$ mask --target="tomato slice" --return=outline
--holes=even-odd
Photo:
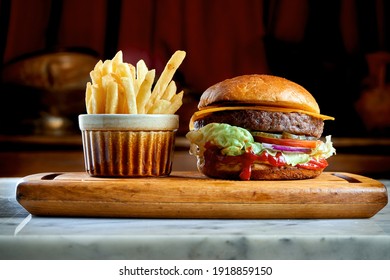
[[[318,159],[319,160],[312,159],[308,162],[304,164],[298,164],[297,166],[301,168],[309,169],[314,170],[323,169],[328,166],[328,163],[326,159],[322,158]]]
[[[255,141],[262,143],[267,143],[271,144],[288,146],[297,147],[312,148],[316,148],[320,141],[318,140],[307,140],[291,139],[275,138],[271,138],[260,136],[254,136]]]

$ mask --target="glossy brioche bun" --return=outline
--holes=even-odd
[[[290,166],[276,167],[265,164],[256,163],[252,165],[250,175],[250,180],[294,180],[309,179],[317,177],[323,172],[323,169],[319,170],[313,170],[305,169],[297,167]],[[216,159],[209,158],[208,161],[213,161],[212,168],[204,164],[204,158],[198,156],[197,166],[199,171],[205,175],[211,178],[215,178],[233,180],[240,180],[241,167],[237,165],[237,166],[226,165],[220,162]]]
[[[231,102],[235,103],[244,104],[279,107],[302,110],[319,114],[320,112],[319,106],[313,96],[303,87],[295,83],[284,78],[268,75],[261,75],[256,74],[252,75],[244,75],[222,81],[210,87],[202,95],[198,107],[200,110],[206,107],[221,104],[227,105]]]

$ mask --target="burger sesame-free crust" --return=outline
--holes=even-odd
[[[284,78],[270,75],[261,75],[255,74],[253,75],[244,75],[222,81],[210,87],[202,94],[198,107],[200,109],[223,102],[249,104],[267,106],[273,106],[303,110],[310,112],[320,114],[319,106],[313,96],[303,87],[291,81]]]
[[[267,111],[247,110],[239,110],[235,111],[221,111],[212,113],[194,121],[194,129],[196,130],[210,123],[225,123],[251,130],[275,133],[289,132],[293,134],[312,136],[319,138],[322,135],[324,124],[323,120],[305,114],[297,113],[288,113]]]
[[[266,164],[258,164],[256,163],[252,165],[250,175],[250,180],[296,180],[309,179],[314,178],[320,175],[323,171],[323,169],[315,170],[301,168],[292,166],[288,166],[276,167]],[[221,162],[218,162],[217,158],[212,158],[208,159],[199,156],[197,165],[200,172],[211,178],[216,178],[232,180],[240,180],[241,165],[227,165]],[[204,164],[206,160],[209,164]],[[210,162],[212,162],[211,167]]]

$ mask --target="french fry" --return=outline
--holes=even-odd
[[[118,101],[119,105],[118,106],[118,110],[117,114],[129,114],[129,109],[128,105],[127,98],[124,88],[121,92],[121,90],[118,91],[119,98]]]
[[[122,79],[121,77],[122,85],[123,85],[127,103],[128,111],[129,114],[137,114],[137,109],[136,98],[135,94],[133,81],[131,77],[123,77]]]
[[[148,69],[144,61],[142,59],[138,61],[136,65],[136,76],[138,87],[140,87],[144,80],[148,72]]]
[[[97,85],[93,84],[91,88],[92,90],[91,100],[93,108],[94,114],[98,114],[105,113],[105,99],[106,99],[102,88]]]
[[[103,61],[101,60],[99,60],[95,66],[93,70],[93,71],[98,72],[102,71],[101,70],[102,64],[103,66]]]
[[[133,88],[134,94],[136,95],[138,91],[138,86],[136,82],[136,67],[131,64],[127,64],[129,68],[129,71],[128,76],[126,75],[127,78],[131,79],[131,83]]]
[[[182,91],[177,94],[175,94],[171,100],[171,107],[170,105],[168,112],[167,110],[167,114],[174,114],[182,105],[183,104],[182,99],[183,99],[184,91]]]
[[[118,108],[116,113],[119,114],[128,114],[129,112],[127,102],[127,98],[126,91],[123,84],[121,79],[119,76],[115,74],[114,76],[115,78],[115,82],[117,83],[118,87]]]
[[[123,55],[122,51],[118,51],[112,60],[112,61],[114,65],[118,65],[122,63],[123,63]]]
[[[111,80],[112,81],[108,81],[106,89],[106,96],[105,113],[112,114],[113,114],[117,113],[118,109],[118,84]]]
[[[145,108],[147,102],[150,98],[152,85],[155,77],[155,69],[148,71],[139,89],[139,91],[136,98],[137,108],[138,114],[142,114],[146,113]]]
[[[91,113],[93,109],[92,108],[91,104],[92,88],[91,90],[92,85],[89,81],[86,86],[86,90],[85,101],[87,113]]]
[[[100,59],[97,64],[95,66],[94,70],[91,71],[90,74],[91,79],[93,84],[100,84],[101,82],[101,70],[103,63]]]
[[[171,81],[165,91],[161,98],[161,99],[170,100],[171,100],[174,95],[175,95],[177,90],[176,85],[174,81]]]

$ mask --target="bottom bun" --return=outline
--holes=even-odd
[[[258,164],[256,163],[251,166],[251,171],[246,175],[247,179],[240,176],[242,172],[242,167],[239,165],[232,165],[226,164],[213,160],[211,164],[201,157],[198,157],[198,170],[208,177],[213,178],[233,180],[295,180],[308,179],[318,177],[322,173],[323,169],[317,170],[312,170],[295,167],[291,166],[275,167],[270,165],[264,164]]]

